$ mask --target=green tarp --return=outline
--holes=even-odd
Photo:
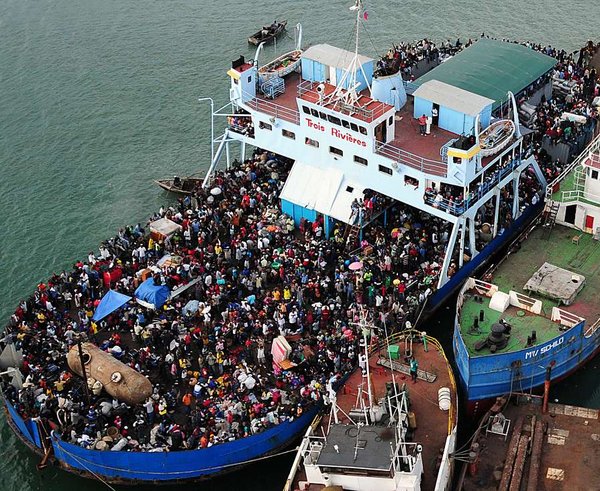
[[[542,75],[549,71],[556,64],[556,60],[548,56],[521,45],[483,38],[413,82],[417,87],[428,80],[438,80],[496,101],[492,108],[497,108],[506,98],[508,90],[517,94]]]

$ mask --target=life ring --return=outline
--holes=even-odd
[[[111,376],[111,382],[114,383],[119,383],[122,379],[122,375],[120,372],[116,371],[117,372],[113,372]]]

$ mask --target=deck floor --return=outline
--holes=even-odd
[[[548,318],[530,313],[511,306],[502,313],[489,308],[489,299],[485,298],[483,303],[476,302],[473,298],[465,299],[462,310],[462,337],[469,352],[473,356],[490,354],[489,349],[484,349],[480,351],[475,350],[475,344],[479,341],[485,340],[491,332],[491,326],[502,318],[512,326],[510,338],[506,347],[498,352],[502,353],[521,350],[527,346],[527,338],[535,329],[537,340],[536,344],[541,344],[555,337],[560,333],[559,324],[553,322]],[[484,321],[479,322],[478,332],[468,329],[472,326],[474,317],[479,317],[480,310],[484,310]]]
[[[537,315],[510,306],[503,314],[489,309],[489,298],[482,303],[477,302],[466,294],[461,314],[462,336],[471,355],[488,354],[488,349],[477,352],[474,348],[475,343],[486,338],[490,332],[491,325],[502,317],[512,326],[511,336],[508,346],[499,352],[506,352],[526,348],[527,337],[535,330],[538,344],[546,342],[560,333],[558,324],[550,320],[552,307],[557,307],[586,319],[586,327],[592,325],[600,316],[600,302],[597,298],[600,294],[600,242],[594,240],[590,234],[584,234],[577,245],[572,242],[572,238],[581,232],[556,224],[549,237],[547,231],[540,227],[536,228],[526,241],[499,266],[490,282],[498,286],[500,290],[506,293],[512,290],[543,301],[543,316]],[[554,265],[585,276],[587,283],[570,306],[559,305],[559,302],[522,289],[525,284],[545,261]],[[479,316],[480,310],[484,310],[484,321],[479,323],[479,332],[475,332],[471,329],[474,317]]]
[[[440,172],[432,172],[441,175],[446,174],[440,170],[446,168],[446,164],[442,162],[440,150],[448,141],[460,136],[432,125],[431,134],[421,137],[418,123],[413,114],[413,98],[409,97],[406,105],[399,111],[395,112],[395,138],[387,142],[391,147],[403,150],[419,157],[439,162]],[[257,94],[256,103],[250,103],[252,107],[270,116],[276,116],[291,122],[297,123],[304,117],[310,117],[299,111],[297,102],[298,92],[298,85],[303,81],[299,73],[292,73],[284,78],[285,84],[285,92],[274,99],[268,98],[261,94]],[[310,93],[303,96],[303,98],[314,103],[314,97]],[[366,109],[374,109],[375,104],[381,104],[373,101]],[[365,119],[356,114],[352,117],[360,121]]]
[[[477,475],[473,477],[467,477],[463,487],[463,491],[495,491],[498,486],[498,480],[494,478],[494,471],[499,475],[502,471],[515,424],[519,415],[523,415],[525,432],[530,433],[531,417],[541,418],[542,423],[547,426],[543,441],[538,478],[537,491],[585,491],[600,490],[600,474],[598,470],[600,463],[600,444],[597,439],[600,432],[600,421],[597,410],[590,410],[557,404],[549,404],[549,414],[542,415],[539,403],[516,406],[510,402],[503,413],[511,422],[511,429],[506,441],[503,436],[488,433],[479,439],[481,449]],[[525,489],[523,483],[527,482],[531,460],[529,456],[525,462],[521,489]],[[560,481],[547,476],[556,476]]]
[[[541,227],[537,227],[522,244],[519,250],[511,254],[508,260],[501,264],[493,276],[491,282],[497,285],[503,291],[514,290],[539,299],[543,301],[543,311],[549,315],[553,306],[558,306],[562,309],[587,319],[586,325],[590,325],[600,318],[600,241],[595,241],[590,234],[582,234],[578,245],[572,242],[573,236],[580,235],[580,231],[556,224],[549,237],[546,230]],[[551,264],[582,275],[586,277],[586,285],[576,298],[575,302],[568,306],[560,306],[554,301],[523,291],[523,287],[529,278],[541,267],[545,261]]]

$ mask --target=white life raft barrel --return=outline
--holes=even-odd
[[[447,387],[443,387],[438,390],[438,402],[440,410],[447,411],[450,409],[451,403],[451,390]]]

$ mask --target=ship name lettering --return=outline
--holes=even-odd
[[[564,336],[557,339],[550,344],[544,346],[538,349],[532,350],[525,353],[525,359],[531,359],[537,357],[540,353],[540,355],[545,353],[559,346],[564,343]]]
[[[307,118],[305,118],[308,126],[310,128],[312,128],[316,130],[324,132],[325,131],[325,127],[321,124],[317,122],[318,123],[313,122],[311,119]]]
[[[340,130],[336,128],[332,128],[332,135],[337,137],[343,140],[351,142],[361,146],[366,147],[366,142],[358,139],[354,137],[351,133],[344,133],[340,131]]]

